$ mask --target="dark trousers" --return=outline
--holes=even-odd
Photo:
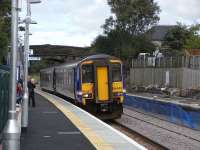
[[[31,103],[31,99],[32,101],[32,107],[35,107],[35,96],[34,92],[29,92],[29,107]]]

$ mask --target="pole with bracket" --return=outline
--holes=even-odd
[[[25,21],[24,19],[25,25],[25,31],[24,38],[25,36],[24,45],[24,93],[22,105],[22,121],[21,119],[22,132],[26,132],[28,125],[28,100],[29,96],[27,82],[28,84],[28,61],[29,45],[29,26],[31,19],[30,3],[29,0],[27,0],[27,15]]]
[[[11,31],[11,35],[12,49],[11,53],[12,53],[11,61],[11,65],[10,84],[10,90],[9,105],[9,109],[8,120],[4,129],[3,134],[3,150],[20,150],[20,129],[19,125],[17,121],[16,106],[16,82],[17,64],[17,57],[18,39],[17,41],[18,33],[18,0],[12,0],[11,2],[12,12]]]

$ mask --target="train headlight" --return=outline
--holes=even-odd
[[[88,98],[90,96],[87,94],[83,94],[84,99],[85,98]]]
[[[92,94],[88,93],[83,94],[83,97],[86,98],[91,98],[92,96]]]

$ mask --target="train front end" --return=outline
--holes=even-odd
[[[112,119],[119,118],[123,112],[123,105],[125,93],[126,92],[124,83],[123,74],[123,66],[122,62],[118,59],[106,58],[102,58],[100,59],[96,59],[83,61],[80,66],[81,78],[81,82],[82,82],[81,86],[82,102],[86,109],[97,116],[102,119]]]

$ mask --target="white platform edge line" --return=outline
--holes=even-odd
[[[110,129],[114,132],[118,134],[118,135],[122,137],[130,143],[135,146],[142,150],[147,150],[146,148],[139,144],[135,141],[130,138],[124,134],[120,132],[112,127],[108,125],[99,119],[93,116],[87,112],[74,105],[73,105],[70,103],[66,101],[61,98],[54,95],[52,95],[48,93],[46,93],[52,96],[54,96],[64,103],[66,103],[72,106],[73,107],[74,107],[87,115],[101,124]]]

